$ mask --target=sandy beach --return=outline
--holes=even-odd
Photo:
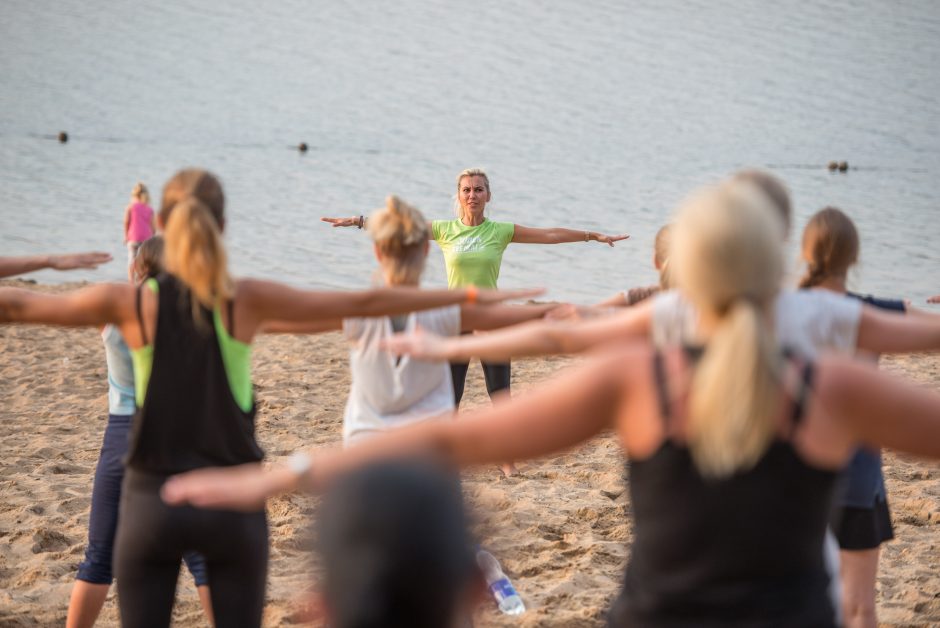
[[[0,443],[0,626],[50,626],[63,624],[72,583],[85,546],[93,473],[107,418],[107,385],[104,353],[99,334],[92,329],[68,330],[18,325],[0,327]],[[530,608],[521,618],[503,618],[489,604],[479,612],[477,626],[602,626],[607,606],[618,590],[632,532],[623,458],[617,440],[606,434],[571,452],[520,465],[520,475],[506,480],[495,467],[467,472],[464,485],[478,514],[478,534],[501,561]],[[256,433],[270,460],[276,461],[304,445],[334,443],[340,440],[342,412],[349,383],[346,348],[339,335],[260,337],[254,350],[254,374],[259,408]],[[928,626],[940,623],[940,465],[888,453],[884,463],[897,538],[884,547],[878,587],[880,621],[888,626]],[[293,495],[270,502],[271,552],[265,626],[295,624],[298,595],[314,581],[307,546],[316,499]],[[933,389],[940,389],[940,357],[918,355],[884,360],[884,367]],[[518,392],[534,386],[574,361],[554,358],[513,363],[513,386]],[[190,575],[182,570],[175,614],[176,626],[205,626]],[[466,408],[487,403],[480,367],[474,365],[468,378]],[[113,591],[101,616],[100,626],[118,626],[116,603]],[[39,286],[33,288],[60,291],[70,286]]]

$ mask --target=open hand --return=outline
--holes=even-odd
[[[359,215],[354,217],[346,218],[339,218],[321,217],[321,221],[329,223],[334,227],[360,227],[360,219]]]
[[[277,471],[266,470],[258,463],[251,463],[236,466],[199,469],[171,477],[161,488],[161,495],[164,501],[171,505],[180,505],[189,504],[200,508],[235,510],[247,512],[256,512],[263,509],[266,498],[277,492],[275,477]]]
[[[936,304],[940,303],[940,295],[936,295],[927,299],[927,302],[932,304]]]
[[[593,233],[593,239],[599,242],[606,243],[613,248],[615,242],[621,241],[630,238],[630,234],[610,235],[598,233]]]
[[[83,253],[56,255],[49,256],[49,267],[58,270],[89,269],[93,269],[100,265],[112,261],[111,254],[104,252],[89,252]]]
[[[421,360],[440,361],[448,359],[446,346],[449,339],[425,330],[417,326],[412,333],[398,333],[380,342],[380,348],[398,356],[403,355],[408,355]]]

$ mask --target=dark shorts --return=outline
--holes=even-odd
[[[889,507],[886,501],[880,499],[876,499],[874,506],[870,508],[842,507],[835,510],[832,520],[832,528],[842,550],[865,550],[877,548],[884,542],[894,538]]]

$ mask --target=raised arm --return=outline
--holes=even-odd
[[[189,503],[198,506],[255,510],[268,496],[297,489],[302,482],[320,490],[341,473],[376,460],[411,455],[434,455],[442,457],[459,467],[538,457],[576,445],[614,424],[629,390],[624,385],[628,375],[622,365],[646,364],[650,360],[637,357],[642,352],[648,358],[648,349],[631,347],[585,364],[577,370],[555,378],[530,393],[465,416],[459,421],[426,422],[388,432],[349,449],[311,452],[312,465],[303,475],[288,467],[264,471],[258,465],[198,470],[173,478],[163,487],[164,500],[172,504]]]
[[[879,370],[874,365],[852,360],[843,356],[830,356],[819,359],[819,376],[817,382],[817,397],[834,421],[854,440],[870,445],[886,447],[918,455],[940,458],[940,396],[937,392],[913,385],[897,377]]]
[[[419,358],[456,361],[467,361],[473,358],[497,362],[519,357],[559,354],[567,354],[583,352],[610,342],[635,338],[648,338],[651,332],[652,306],[650,302],[600,318],[581,321],[535,321],[480,335],[469,335],[451,338],[440,338],[427,333],[399,334],[386,342],[385,347],[393,353],[409,354]]]
[[[364,229],[368,221],[368,217],[364,215],[360,215],[346,218],[321,217],[321,221],[329,223],[334,227],[356,227],[360,229]],[[427,227],[430,240],[431,239],[435,239],[433,234],[432,221],[427,221]]]
[[[613,235],[607,235],[602,233],[580,230],[575,230],[563,228],[537,228],[515,225],[512,242],[519,243],[552,244],[575,242],[597,241],[613,246],[615,242],[629,238],[629,234]]]
[[[31,323],[67,326],[99,326],[109,323],[122,324],[136,315],[133,308],[135,287],[126,284],[98,284],[73,292],[55,295],[14,288],[0,288],[0,323]]]
[[[259,329],[259,333],[272,334],[314,334],[342,330],[342,319],[326,319],[321,320],[297,322],[269,321],[262,323]]]
[[[863,306],[859,322],[857,341],[857,348],[876,353],[902,353],[924,351],[940,351],[940,315],[925,312],[912,316],[891,312],[868,306]]]
[[[13,276],[47,268],[58,270],[87,269],[93,269],[102,264],[111,261],[112,257],[109,253],[101,252],[88,252],[71,254],[16,257],[0,257],[0,278]]]

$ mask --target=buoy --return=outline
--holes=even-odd
[[[830,161],[828,164],[828,170],[833,171],[837,170],[839,166],[839,164],[835,161]]]
[[[840,172],[846,172],[848,169],[848,164],[846,161],[842,161],[838,163],[838,168]]]
[[[64,131],[60,131],[57,136],[58,141],[63,144],[68,142],[68,133]]]
[[[297,147],[297,150],[302,153],[304,153],[308,151],[308,146],[305,142],[301,142]]]

